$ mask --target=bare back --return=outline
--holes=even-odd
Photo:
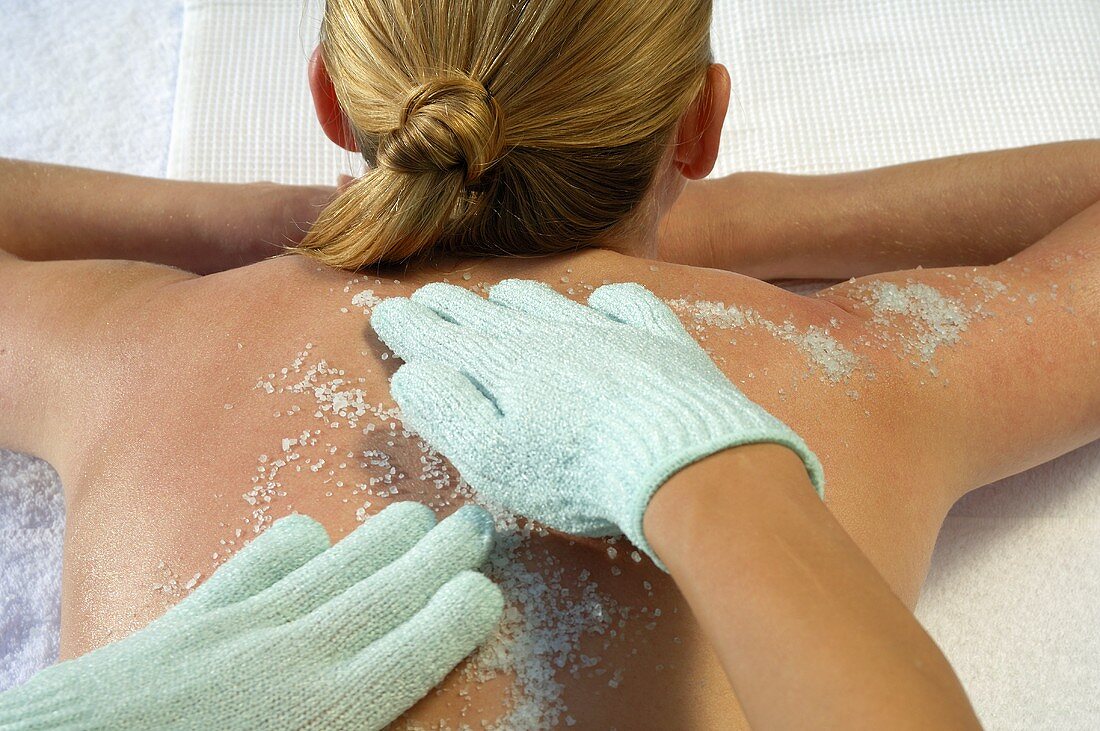
[[[335,541],[394,500],[420,500],[446,515],[469,498],[455,471],[403,427],[388,394],[388,378],[398,364],[369,330],[367,315],[379,298],[408,294],[421,284],[442,279],[479,291],[508,276],[538,279],[579,300],[606,281],[637,281],[666,299],[735,385],[802,435],[824,464],[828,507],[910,608],[915,604],[942,519],[953,502],[969,489],[1076,446],[1092,413],[1027,448],[1028,430],[1009,432],[1003,421],[1031,407],[1013,396],[1029,385],[1001,344],[1028,337],[1028,317],[1061,328],[1060,309],[1077,301],[1069,291],[1000,267],[901,273],[848,283],[816,297],[802,297],[737,274],[664,264],[601,251],[536,260],[482,260],[447,271],[427,268],[378,276],[330,270],[298,257],[285,257],[199,279],[178,271],[168,280],[119,298],[99,352],[77,365],[102,396],[98,403],[75,405],[68,460],[58,468],[67,489],[68,510],[63,583],[63,657],[71,657],[137,630],[181,598],[274,519],[298,511],[322,521]],[[579,540],[541,533],[499,515],[502,536],[487,573],[501,585],[509,602],[502,633],[410,712],[409,718],[432,728],[499,722],[505,728],[576,722],[582,728],[727,728],[741,715],[734,697],[673,583],[623,541]]]

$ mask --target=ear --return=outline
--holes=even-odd
[[[682,117],[679,126],[673,163],[687,179],[701,179],[710,173],[717,158],[722,128],[728,107],[730,92],[730,77],[724,64],[709,64],[705,85],[699,95]]]
[[[317,117],[327,137],[336,144],[352,152],[358,152],[357,144],[351,132],[351,125],[339,105],[333,84],[325,66],[319,45],[314,51],[309,61],[309,83]]]

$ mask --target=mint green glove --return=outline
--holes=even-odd
[[[773,441],[791,448],[802,458],[819,496],[824,497],[822,469],[814,454],[792,430],[749,399],[725,377],[662,301],[638,283],[610,284],[593,291],[585,307],[534,281],[504,280],[490,289],[488,301],[461,287],[440,283],[426,284],[407,298],[390,298],[375,306],[370,322],[382,340],[406,363],[392,377],[391,390],[407,425],[452,462],[466,481],[487,499],[562,532],[593,536],[623,533],[665,569],[651,550],[642,530],[643,515],[654,492],[677,471],[695,461],[731,446]]]
[[[0,694],[0,729],[217,729],[224,731],[263,729],[381,729],[423,696],[490,633],[500,618],[504,602],[498,587],[474,570],[487,558],[494,529],[487,513],[468,505],[435,526],[434,512],[417,502],[392,504],[331,548],[324,527],[306,516],[293,515],[278,521],[217,570],[203,585],[157,620],[131,636],[40,672],[24,685]]]

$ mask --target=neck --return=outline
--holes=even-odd
[[[625,233],[616,239],[607,242],[599,247],[628,256],[656,260],[659,256],[659,242],[661,238],[662,224],[666,221],[666,216],[682,193],[688,181],[680,174],[668,171],[667,158],[656,175],[654,184],[636,213],[635,224]]]
[[[658,259],[658,246],[664,213],[671,204],[670,200],[675,200],[676,194],[671,194],[663,189],[655,201],[652,193],[642,205],[641,209],[636,213],[635,224],[618,237],[600,245],[599,248],[610,250],[628,256],[649,259]]]
[[[658,231],[654,229],[643,235],[632,235],[600,245],[598,248],[637,258],[654,259],[658,256]]]

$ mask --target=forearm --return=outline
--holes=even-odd
[[[644,519],[647,539],[666,564],[715,649],[753,729],[845,728],[980,728],[963,690],[943,654],[813,492],[799,458],[778,445],[753,445],[723,452],[677,473],[654,497]]]
[[[276,244],[290,243],[298,229],[293,220],[307,218],[310,210],[301,205],[303,194],[315,190],[318,201],[325,199],[325,190],[266,184],[242,185],[201,183],[142,177],[73,167],[0,159],[0,215],[5,223],[0,238],[0,248],[27,260],[124,259],[164,264],[199,273],[209,273],[253,262],[281,251]]]
[[[1100,198],[1100,140],[1074,140],[930,159],[879,168],[821,176],[750,172],[690,183],[667,217],[660,246],[663,259],[733,270],[763,278],[844,278],[907,268],[997,263],[1027,247]],[[698,217],[710,217],[708,224],[699,224]]]
[[[1028,247],[1100,199],[1100,140],[1078,140],[954,156],[832,176],[834,217],[826,241],[857,270],[843,273],[834,266],[827,275],[839,277],[906,268],[996,264]],[[816,258],[818,269],[828,268],[829,259]]]
[[[824,193],[824,176],[807,176],[760,172],[742,172],[719,178],[689,181],[669,212],[661,221],[658,233],[657,254],[659,259],[673,263],[732,271],[761,279],[816,278],[816,261],[806,261],[806,253],[823,247],[822,230],[833,213]]]

